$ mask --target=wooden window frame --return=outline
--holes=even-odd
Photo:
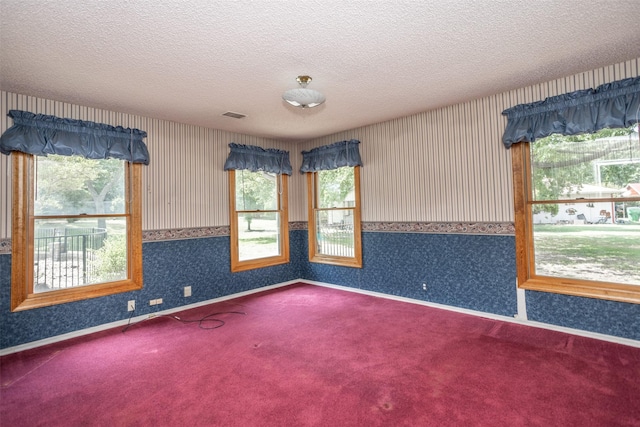
[[[530,290],[609,300],[640,304],[640,286],[634,285],[582,280],[570,278],[539,276],[535,274],[533,237],[532,190],[529,143],[521,142],[511,146],[514,194],[516,257],[518,288]]]
[[[231,272],[238,272],[290,263],[289,238],[288,213],[288,177],[285,173],[276,175],[282,179],[277,179],[278,185],[278,207],[274,212],[279,212],[280,224],[280,255],[276,256],[239,261],[239,244],[238,213],[256,213],[261,211],[236,211],[236,185],[235,170],[228,170],[229,190],[229,209],[230,231],[230,240]]]
[[[34,156],[18,152],[12,152],[12,179],[13,183],[12,196],[12,266],[11,289],[11,308],[12,312],[66,303],[142,289],[143,285],[142,254],[141,178],[142,174],[142,165],[129,163],[129,167],[125,168],[125,187],[130,201],[128,209],[127,233],[128,263],[127,279],[123,280],[83,286],[54,291],[37,293],[33,293],[33,238],[34,221],[32,209],[33,203]]]
[[[353,216],[354,240],[354,257],[348,257],[322,254],[317,252],[318,242],[317,243],[316,212],[330,210],[333,208],[318,208],[318,181],[317,176],[318,172],[307,172],[308,229],[308,235],[309,247],[308,249],[310,262],[327,264],[358,268],[362,268],[363,264],[362,254],[361,227],[361,208],[360,185],[360,166],[354,166],[354,176],[355,186],[354,191],[355,203],[355,207],[337,208],[341,210],[349,209],[352,210]]]

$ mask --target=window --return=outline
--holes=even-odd
[[[516,242],[519,285],[521,288],[622,301],[640,303],[640,192],[640,145],[637,125],[631,128],[605,129],[595,133],[569,136],[555,134],[530,142],[521,142],[512,146],[516,219]]]
[[[309,260],[315,262],[362,268],[361,232],[360,199],[360,166],[351,167],[346,166],[340,168],[307,172],[309,225]]]
[[[46,306],[140,289],[142,284],[141,195],[141,165],[115,159],[92,160],[77,156],[39,156],[18,152],[13,152],[12,292],[12,311]]]
[[[287,175],[270,172],[258,171],[253,172],[245,169],[229,169],[231,253],[231,271],[235,272],[287,263],[289,262]]]

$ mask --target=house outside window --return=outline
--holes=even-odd
[[[360,166],[352,167],[346,166],[340,168],[307,173],[309,208],[309,261],[354,267],[362,267],[361,228],[360,203]]]
[[[363,264],[362,259],[360,186],[360,171],[363,164],[359,150],[360,140],[352,139],[318,147],[302,152],[303,159],[300,171],[307,174],[307,186],[309,245],[309,260],[313,262],[361,268]]]
[[[637,267],[640,263],[640,224],[637,220],[640,197],[635,193],[636,183],[640,182],[640,143],[638,139],[638,124],[640,120],[640,76],[602,84],[597,87],[549,97],[541,101],[516,105],[503,111],[508,120],[501,142],[512,152],[518,288],[635,303],[640,303],[640,275]]]
[[[541,290],[640,303],[640,193],[640,145],[637,125],[630,128],[606,129],[590,134],[567,136],[554,134],[536,141],[519,143],[513,146],[514,181],[516,185],[516,232],[520,286],[526,289]]]

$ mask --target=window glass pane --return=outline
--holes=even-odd
[[[34,224],[34,244],[33,248],[34,272],[34,292],[38,293],[74,287],[127,279],[127,242],[126,238],[127,220],[123,217],[91,218],[74,218],[58,219],[35,219]]]
[[[612,203],[590,204],[585,203],[568,205],[542,205],[547,210],[534,215],[533,235],[534,239],[535,273],[538,275],[640,285],[640,223],[637,218],[640,214],[640,207],[629,206],[625,203],[611,204]],[[611,211],[618,211],[621,215],[614,221]],[[556,211],[557,215],[551,215],[549,211]],[[638,215],[634,213],[637,208]]]
[[[278,207],[277,201],[278,197],[278,175],[265,172],[253,172],[246,170],[239,170],[235,172],[236,182],[236,211],[267,210],[276,210]]]
[[[39,156],[35,157],[36,176],[34,212],[36,216],[49,215],[108,214],[121,214],[125,212],[125,186],[124,161],[117,159],[101,159],[97,160],[87,159],[77,156],[63,156],[51,155],[47,157]]]
[[[531,144],[531,163],[533,199],[537,201],[584,198],[630,197],[624,192],[629,184],[640,183],[640,146],[637,127],[625,129],[606,129],[593,134],[570,136],[554,135],[538,140]]]
[[[317,207],[322,208],[345,207],[351,207],[355,206],[355,188],[354,167],[344,167],[336,169],[317,172],[318,180],[318,188],[319,194]]]
[[[631,224],[638,221],[636,212],[640,212],[640,202],[636,201],[615,200],[613,201],[598,201],[590,203],[582,202],[562,204],[532,204],[533,224]]]
[[[280,215],[276,212],[262,212],[258,213],[238,213],[238,232],[239,260],[242,261],[261,258],[271,257],[280,255]]]
[[[355,238],[353,224],[353,211],[350,209],[322,210],[316,211],[317,254],[336,256],[353,257],[354,253]]]

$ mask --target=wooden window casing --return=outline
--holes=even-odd
[[[324,207],[320,207],[318,199],[319,192],[318,187],[318,172],[307,172],[308,229],[309,251],[309,258],[310,262],[321,263],[349,267],[362,268],[363,264],[362,251],[361,228],[361,209],[360,186],[360,166],[353,167],[354,177],[354,187],[355,205],[352,207],[342,207],[338,208]],[[319,249],[317,236],[318,232],[316,224],[316,218],[318,214],[323,211],[330,211],[335,209],[342,210],[350,210],[353,217],[353,256],[351,257],[323,254]]]
[[[272,211],[238,211],[236,205],[236,170],[228,170],[229,190],[230,247],[231,263],[231,272],[237,272],[289,263],[290,258],[289,245],[288,210],[288,177],[285,173],[277,175],[277,194],[278,192],[277,208]],[[245,260],[240,260],[239,237],[240,237],[238,215],[244,213],[258,213],[260,212],[274,212],[278,213],[279,219],[279,255],[275,256],[257,258]]]
[[[522,142],[513,145],[510,149],[512,153],[512,162],[514,193],[516,244],[516,262],[518,287],[523,289],[625,302],[632,303],[640,303],[640,286],[626,284],[537,275],[535,271],[532,206],[533,204],[530,159],[530,150],[529,143]],[[640,201],[640,198],[629,198],[628,201]]]
[[[142,174],[142,165],[129,163],[125,170],[126,203],[127,231],[127,279],[90,285],[74,287],[35,294],[33,280],[34,217],[33,213],[34,187],[34,156],[13,151],[12,156],[12,178],[13,182],[12,205],[12,252],[11,311],[17,311],[48,306],[142,289],[143,283],[142,258],[141,178]]]

